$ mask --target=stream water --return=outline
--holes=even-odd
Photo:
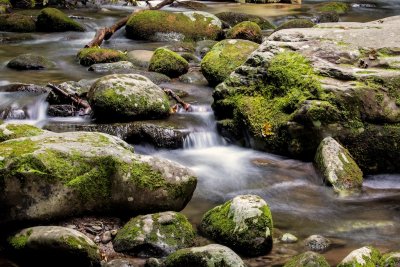
[[[270,206],[273,214],[274,226],[280,231],[293,233],[301,239],[313,234],[320,234],[333,239],[334,246],[324,254],[332,265],[337,263],[353,249],[366,245],[375,245],[383,251],[400,250],[400,174],[382,174],[365,178],[362,195],[350,198],[337,198],[329,187],[323,186],[311,163],[303,162],[228,144],[217,132],[211,107],[212,99],[212,87],[185,84],[175,81],[165,86],[185,90],[190,93],[187,101],[193,102],[193,112],[178,112],[170,120],[179,121],[191,132],[184,141],[184,148],[174,150],[157,150],[145,143],[135,147],[137,153],[150,154],[174,160],[193,169],[198,175],[198,185],[193,198],[183,211],[194,225],[198,225],[205,211],[239,194],[256,194],[264,198]],[[86,67],[80,66],[75,58],[77,51],[89,42],[97,28],[111,24],[132,11],[132,7],[115,7],[107,6],[106,9],[94,12],[90,10],[71,10],[71,14],[90,18],[81,21],[91,30],[83,33],[45,33],[21,34],[0,32],[0,85],[18,82],[43,85],[49,82],[58,83],[71,80],[94,79],[103,75],[87,71]],[[219,2],[209,3],[209,11],[213,13],[224,11],[246,12],[266,17],[277,23],[290,16],[308,16],[315,3],[320,1],[304,1],[302,8],[286,5],[243,5]],[[30,123],[42,126],[50,123],[55,124],[85,123],[89,122],[78,118],[66,119],[44,117],[46,106],[43,96],[21,95],[0,92],[0,106],[9,106],[11,102],[17,111],[29,113]],[[394,0],[372,1],[351,1],[354,8],[341,20],[350,21],[367,21],[400,14],[400,1]],[[57,68],[44,71],[15,71],[5,67],[6,63],[15,56],[30,52],[45,56],[56,63]],[[135,41],[126,39],[121,31],[103,46],[128,51],[138,49],[151,50],[166,44]],[[247,259],[250,266],[267,266],[268,258],[262,257],[258,259]],[[301,243],[285,247],[285,249],[299,252],[303,250]],[[276,246],[271,255],[286,254],[282,251],[282,246]],[[19,119],[17,112],[8,119]]]

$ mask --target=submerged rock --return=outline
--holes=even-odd
[[[129,51],[127,54],[128,61],[132,62],[134,65],[140,67],[145,68],[147,69],[150,63],[150,61],[154,53],[154,51],[142,50],[132,50],[134,51]]]
[[[44,132],[40,135],[9,140],[4,142],[0,143],[0,173],[2,177],[2,186],[0,190],[0,209],[2,222],[51,220],[72,215],[80,215],[88,213],[99,213],[103,214],[153,212],[169,210],[181,210],[190,199],[196,185],[196,177],[186,168],[170,161],[149,156],[142,156],[133,154],[132,149],[128,144],[117,138],[109,135],[98,133],[79,132],[61,133]]]
[[[120,62],[108,63],[100,63],[91,65],[88,70],[91,71],[98,73],[106,73],[104,72],[113,73],[118,73],[127,71],[135,69],[134,68],[134,66],[131,62],[127,61],[118,61]]]
[[[200,228],[202,232],[211,238],[220,242],[243,254],[253,256],[265,255],[271,251],[272,247],[272,236],[273,224],[270,210],[266,202],[258,196],[252,195],[242,195],[236,197],[222,205],[216,207],[207,212],[203,217]]]
[[[175,13],[166,11],[152,10],[144,10],[131,16],[126,25],[126,31],[128,38],[158,41],[173,41],[210,39],[215,40],[221,32],[221,23],[219,19],[210,13],[195,11],[179,13]]]
[[[93,48],[85,48],[80,50],[77,55],[80,64],[84,66],[90,66],[97,63],[108,63],[127,60],[126,59],[126,55],[122,52],[117,50],[101,48],[95,47],[91,47]]]
[[[118,233],[113,242],[113,247],[117,252],[126,253],[143,257],[159,256],[160,257],[169,255],[179,249],[185,248],[193,245],[195,234],[191,224],[184,215],[174,212],[167,211],[169,212],[165,212],[139,216],[132,219],[119,230]]]
[[[262,34],[261,29],[255,22],[245,21],[236,25],[227,32],[227,38],[230,39],[242,39],[251,41],[257,43],[261,43],[262,41]]]
[[[331,267],[323,256],[319,254],[314,252],[309,251],[304,253],[303,253],[294,257],[285,264],[284,267]]]
[[[325,183],[333,186],[335,192],[341,194],[345,194],[353,192],[358,192],[362,189],[363,176],[362,172],[348,151],[335,140],[331,137],[325,137],[322,141],[317,150],[315,158],[316,167],[320,172],[323,175]]]
[[[15,32],[34,32],[36,29],[35,20],[33,17],[16,13],[12,13],[14,14],[8,14],[0,15],[0,31]]]
[[[88,100],[95,115],[98,120],[112,120],[121,121],[143,119],[149,119],[164,118],[169,116],[170,107],[168,98],[161,88],[154,84],[147,78],[143,76],[135,74],[116,74],[105,76],[97,80],[92,86],[88,94]]]
[[[54,63],[50,61],[46,58],[42,56],[38,55],[28,54],[22,54],[24,55],[20,55],[8,62],[7,67],[14,69],[21,70],[37,70],[50,68],[54,67]]]
[[[312,251],[320,252],[325,251],[328,249],[331,244],[331,241],[323,236],[319,235],[312,235],[310,236],[304,240],[304,244],[306,248]]]
[[[22,230],[13,236],[9,238],[9,244],[12,249],[12,253],[18,254],[17,261],[30,265],[41,266],[100,266],[100,253],[98,248],[92,240],[80,232],[69,228],[56,226],[38,226],[29,228]]]
[[[38,31],[47,32],[54,32],[75,31],[79,31],[81,32],[86,30],[82,25],[70,18],[63,12],[55,8],[43,8],[37,18],[36,25]]]
[[[201,62],[201,70],[203,74],[208,81],[210,85],[214,86],[220,83],[226,79],[232,71],[245,62],[247,58],[253,51],[257,49],[258,44],[250,41],[245,40],[241,40],[227,39],[229,40],[224,40],[214,45],[210,51],[206,54]]]
[[[165,267],[184,267],[188,266],[205,267],[213,266],[236,267],[244,267],[246,266],[240,257],[227,247],[217,244],[211,244],[206,246],[200,247],[195,247],[178,250],[167,257],[164,263]]]
[[[229,12],[220,12],[222,13],[217,13],[216,16],[221,20],[228,24],[231,28],[232,27],[239,23],[246,21],[250,21],[258,24],[261,29],[264,30],[268,30],[275,29],[275,26],[267,20],[260,16],[243,13]]]
[[[178,77],[188,72],[189,66],[188,62],[184,58],[178,54],[168,49],[164,48],[159,48],[155,50],[155,51],[150,61],[149,66],[149,71],[159,72],[168,76],[172,78]]]
[[[324,23],[311,28],[280,30],[269,36],[261,46],[251,54],[245,63],[230,74],[228,78],[215,89],[213,108],[221,131],[227,136],[234,137],[236,142],[244,142],[257,149],[308,160],[312,160],[321,141],[327,136],[331,136],[348,149],[355,161],[364,173],[389,172],[398,172],[400,168],[400,152],[397,148],[400,141],[400,107],[399,100],[400,70],[383,68],[382,62],[398,58],[400,41],[397,35],[389,37],[392,32],[400,28],[399,17],[391,17],[380,21],[365,23]]]
[[[358,266],[362,267],[373,266],[379,266],[381,257],[380,252],[376,249],[372,247],[368,246],[366,246],[359,249],[353,251],[348,255],[339,263],[338,267],[349,267]]]

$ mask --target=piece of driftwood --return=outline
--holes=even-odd
[[[85,109],[84,110],[83,115],[86,115],[90,113],[91,109],[91,108],[88,102],[82,99],[78,96],[75,94],[70,94],[54,84],[48,83],[47,86],[48,87],[56,94],[67,98],[71,100],[77,107]]]
[[[171,97],[185,109],[185,111],[191,111],[192,109],[191,105],[190,104],[185,102],[177,95],[170,89],[162,88],[165,93],[169,96]]]

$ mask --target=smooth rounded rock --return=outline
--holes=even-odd
[[[312,251],[320,252],[322,251],[326,251],[329,247],[331,243],[330,240],[320,235],[312,235],[310,236],[304,240],[304,245],[309,249]]]
[[[227,38],[230,39],[239,39],[248,40],[257,43],[261,43],[262,41],[262,32],[260,27],[254,22],[249,21],[245,21],[238,24],[237,24],[233,27],[227,32]]]
[[[164,48],[159,48],[155,50],[155,51],[150,61],[149,66],[149,71],[152,71],[164,74],[172,78],[178,77],[188,72],[189,66],[188,62],[184,58],[178,54],[168,49]]]
[[[38,55],[28,54],[22,54],[24,55],[20,55],[8,62],[7,67],[14,69],[21,70],[37,70],[50,68],[54,67],[54,63],[50,61],[46,58],[42,56]]]
[[[49,32],[53,32],[76,31],[81,31],[79,32],[85,31],[85,28],[80,24],[74,20],[70,18],[63,12],[55,8],[43,8],[37,18],[36,25],[38,31]]]

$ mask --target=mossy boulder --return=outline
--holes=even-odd
[[[74,20],[70,18],[63,12],[55,8],[43,8],[37,18],[36,25],[38,31],[47,32],[56,32],[73,31],[77,31],[81,32],[85,31],[85,27],[80,24]]]
[[[168,49],[164,48],[159,48],[155,50],[154,54],[151,59],[149,65],[149,71],[159,72],[168,76],[172,78],[178,77],[186,73],[189,69],[189,65],[187,61],[183,57],[176,53]]]
[[[0,121],[0,142],[6,141],[12,139],[23,137],[35,136],[39,135],[43,133],[43,130],[31,125],[25,124],[1,123]]]
[[[278,31],[283,29],[302,28],[311,28],[315,26],[315,23],[308,19],[293,19],[283,23],[276,28],[275,31]]]
[[[89,213],[108,214],[120,214],[147,213],[173,210],[178,211],[182,209],[190,199],[196,186],[196,177],[186,168],[170,161],[149,156],[135,155],[128,144],[117,138],[103,133],[75,132],[58,134],[46,131],[40,135],[9,140],[0,143],[0,176],[2,177],[0,191],[0,213],[1,223],[9,223],[17,221],[41,221],[52,220],[73,215],[77,216]]]
[[[321,12],[335,12],[339,14],[343,14],[348,12],[350,8],[350,7],[349,3],[341,2],[326,2],[328,3],[323,3],[316,5],[316,9]]]
[[[296,256],[289,260],[284,266],[285,267],[331,267],[323,256],[319,254],[314,252],[309,251],[304,253],[303,253]]]
[[[381,256],[380,252],[376,249],[370,246],[367,246],[363,247],[353,251],[342,260],[337,266],[340,267],[350,267],[357,266],[361,267],[374,266],[382,266],[378,264],[380,264]]]
[[[206,246],[200,247],[195,247],[178,250],[167,257],[164,263],[165,267],[185,267],[189,266],[204,267],[214,266],[235,267],[244,267],[246,266],[240,257],[227,247],[217,244],[211,244]]]
[[[35,21],[33,17],[16,13],[12,13],[14,14],[6,14],[0,15],[0,31],[15,32],[34,32],[36,29]]]
[[[99,63],[110,63],[114,62],[123,61],[127,59],[126,55],[122,52],[117,50],[102,48],[95,47],[91,48],[84,48],[79,51],[77,55],[80,64],[84,66],[88,66]]]
[[[355,161],[348,151],[334,139],[331,137],[325,137],[322,141],[317,150],[315,158],[316,167],[323,176],[324,182],[333,186],[334,191],[339,194],[345,195],[354,192],[360,192],[363,180],[363,174]]]
[[[210,51],[205,55],[201,62],[201,70],[203,74],[208,81],[210,85],[214,86],[220,83],[226,79],[232,71],[233,71],[239,66],[244,63],[247,58],[252,52],[258,48],[258,44],[250,41],[244,40],[240,40],[228,39],[220,42],[214,45]]]
[[[253,256],[265,255],[271,251],[272,247],[272,236],[273,224],[271,212],[266,202],[258,196],[252,195],[240,195],[225,203],[212,209],[205,214],[202,220],[200,228],[203,233],[213,239],[228,246],[234,250],[246,255]]]
[[[98,120],[105,120],[122,121],[142,119],[151,119],[164,118],[168,116],[170,111],[169,99],[162,89],[145,77],[137,74],[116,74],[105,76],[97,80],[92,86],[88,94],[88,100],[95,115]]]
[[[38,226],[29,228],[22,230],[10,237],[8,241],[12,254],[18,255],[17,260],[23,264],[42,266],[69,266],[73,265],[78,266],[100,266],[100,253],[98,248],[92,240],[80,232],[69,228],[57,226]]]
[[[272,23],[260,16],[243,13],[229,12],[220,12],[222,13],[217,13],[216,15],[220,20],[225,22],[226,23],[231,27],[232,27],[239,23],[246,21],[250,21],[255,23],[259,25],[259,27],[263,30],[270,30],[275,29],[275,27]]]
[[[166,256],[174,252],[179,249],[190,247],[194,241],[195,233],[191,224],[184,215],[174,212],[169,211],[165,212],[134,217],[118,231],[118,233],[113,241],[113,247],[115,251],[145,257],[150,257],[154,256],[159,257]]]
[[[386,267],[396,267],[400,266],[400,252],[392,252],[390,253],[384,254],[381,259],[379,266]]]
[[[7,63],[7,67],[10,68],[18,70],[35,70],[46,69],[51,68],[55,66],[55,64],[43,56],[31,54],[24,54],[18,56]]]
[[[195,40],[210,39],[214,40],[217,39],[221,32],[221,23],[219,19],[213,15],[205,12],[194,11],[190,12],[176,13],[166,11],[152,10],[146,10],[137,13],[131,16],[126,25],[126,31],[128,38],[144,40],[160,41],[161,40]]]
[[[249,21],[245,21],[236,25],[227,32],[227,38],[230,39],[242,39],[251,41],[257,43],[261,43],[262,41],[262,32],[260,27],[254,22]]]

